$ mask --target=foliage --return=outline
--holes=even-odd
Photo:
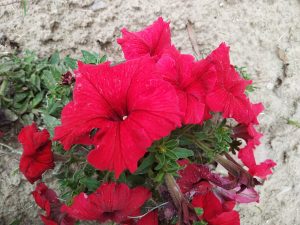
[[[6,112],[7,117],[11,118],[12,122],[17,121],[24,125],[30,124],[34,121],[40,124],[44,124],[49,130],[52,135],[53,129],[59,123],[59,118],[62,108],[71,100],[72,85],[62,85],[62,75],[77,68],[77,59],[67,56],[62,59],[57,51],[49,57],[43,58],[38,57],[35,52],[25,51],[20,55],[16,54],[9,54],[1,56],[0,61],[0,108]],[[81,61],[93,64],[105,62],[106,56],[101,57],[96,53],[83,50]]]

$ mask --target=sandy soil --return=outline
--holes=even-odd
[[[186,29],[188,19],[193,23],[200,49],[204,54],[217,47],[220,42],[225,41],[231,46],[231,56],[233,64],[247,67],[254,80],[257,91],[250,97],[255,101],[262,101],[267,109],[260,118],[261,124],[260,129],[265,135],[257,153],[260,160],[269,157],[276,161],[278,165],[275,170],[274,175],[270,177],[260,189],[261,197],[260,203],[240,206],[242,225],[296,225],[300,224],[300,129],[287,124],[287,118],[300,121],[300,73],[300,1],[294,0],[186,0],[155,0],[151,1],[133,0],[124,1],[120,0],[38,0],[30,1],[26,17],[17,4],[1,6],[12,1],[6,0],[0,0],[0,40],[5,34],[9,41],[18,43],[21,49],[30,49],[38,51],[41,55],[47,55],[57,49],[66,54],[78,55],[80,49],[92,50],[108,54],[110,60],[120,60],[122,57],[120,49],[115,41],[120,35],[120,28],[125,26],[131,30],[137,30],[152,22],[159,16],[171,21],[171,25],[174,43],[185,53],[193,53]],[[11,156],[1,154],[0,159],[0,224],[7,224],[21,214],[25,218],[21,224],[37,224],[35,207],[28,193],[33,189],[20,175],[12,175],[19,163]],[[0,51],[9,51],[10,47],[0,45]]]

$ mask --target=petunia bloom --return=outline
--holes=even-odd
[[[228,225],[226,224],[235,225],[240,225],[240,220],[238,212],[233,210],[235,203],[231,201],[224,202],[222,203],[215,195],[212,191],[209,191],[204,194],[198,195],[193,198],[192,203],[194,207],[198,207],[203,209],[203,213],[200,217],[200,219],[204,219],[208,224],[209,225]]]
[[[183,118],[182,120],[183,124],[200,124],[205,119],[209,118],[208,110],[205,104],[205,98],[207,93],[214,87],[216,79],[215,70],[212,64],[205,59],[195,62],[192,55],[181,54],[173,46],[165,51],[157,63],[157,68],[163,79],[171,83],[175,87],[179,100],[179,104],[180,110],[183,114]]]
[[[98,129],[93,139],[95,149],[90,152],[88,156],[89,163],[101,170],[105,170],[114,171],[117,178],[126,168],[133,173],[137,168],[137,162],[144,154],[153,141],[168,135],[175,128],[181,126],[181,114],[178,108],[178,100],[174,88],[167,82],[161,79],[156,73],[153,60],[148,57],[145,57],[129,61],[112,67],[108,63],[96,66],[79,64],[75,86],[73,94],[73,101],[66,105],[62,113],[62,125],[55,128],[55,135],[54,140],[60,140],[65,149],[69,149],[72,145],[88,141],[91,131]]]
[[[239,151],[238,156],[244,164],[246,166],[249,168],[249,172],[252,176],[256,176],[262,178],[262,179],[266,179],[268,175],[272,174],[272,170],[271,169],[276,166],[276,163],[273,161],[269,159],[268,159],[263,162],[259,164],[256,163],[255,156],[254,157],[255,142],[253,141],[249,141],[245,147],[240,150]]]
[[[165,22],[160,16],[153,24],[138,32],[130,32],[124,28],[122,30],[123,37],[118,39],[117,42],[121,45],[124,55],[127,60],[138,58],[142,56],[148,55],[153,56],[160,56],[165,48],[171,47],[171,36],[170,32],[169,23]]]
[[[46,225],[71,225],[75,224],[75,219],[60,211],[62,204],[58,199],[56,194],[53,190],[48,188],[44,183],[39,183],[36,188],[32,193],[33,196],[38,206],[46,212],[46,215],[40,215],[41,219],[44,223]]]
[[[199,164],[191,164],[181,159],[180,165],[187,165],[184,169],[179,171],[180,178],[177,181],[178,184],[182,192],[191,197],[192,196],[201,194],[205,193],[209,190],[213,191],[219,198],[228,201],[228,200],[235,201],[240,203],[259,202],[259,196],[252,186],[247,188],[242,184],[237,182],[234,178],[228,177],[224,177],[216,173],[213,173],[207,166]]]
[[[54,168],[53,156],[53,152],[51,150],[52,141],[48,139],[50,138],[49,132],[45,129],[39,131],[35,123],[31,125],[27,126],[22,129],[18,136],[18,140],[23,146],[23,152],[21,157],[19,166],[20,170],[24,175],[30,183],[33,183],[37,180],[41,179],[44,172],[50,169]]]
[[[243,79],[238,73],[235,69],[230,63],[229,54],[229,46],[228,48],[224,42],[219,47],[210,54],[207,58],[210,62],[214,64],[217,72],[217,80],[216,84],[214,88],[207,96],[206,100],[208,105],[212,111],[217,112],[222,112],[223,118],[233,118],[240,123],[248,123],[256,121],[257,112],[258,108],[257,105],[253,105],[245,94],[245,90],[248,85],[251,84],[251,81]]]
[[[64,205],[61,209],[62,211],[75,218],[81,220],[94,220],[98,221],[102,223],[109,220],[119,223],[129,220],[129,216],[138,216],[140,213],[140,209],[145,202],[151,197],[151,192],[143,187],[137,187],[130,190],[127,185],[123,184],[109,183],[104,183],[93,193],[89,195],[82,193],[75,197],[72,205],[68,206]]]

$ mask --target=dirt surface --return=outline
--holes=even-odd
[[[78,55],[81,49],[92,50],[108,55],[109,59],[115,61],[123,59],[120,48],[116,43],[116,38],[120,36],[120,29],[125,26],[130,30],[137,30],[149,24],[159,16],[171,21],[173,41],[184,53],[193,53],[191,44],[186,29],[188,19],[192,22],[201,53],[206,54],[224,41],[231,46],[231,57],[233,64],[247,67],[254,80],[257,91],[251,95],[252,100],[256,102],[262,101],[266,109],[260,117],[261,124],[260,129],[265,135],[260,146],[256,152],[259,159],[272,158],[279,165],[275,168],[274,175],[270,177],[260,189],[261,197],[260,203],[247,205],[239,207],[241,215],[241,225],[259,225],[263,224],[278,225],[300,225],[300,129],[292,125],[287,124],[287,119],[300,120],[300,17],[300,1],[294,0],[223,0],[155,0],[151,1],[133,0],[124,1],[120,0],[41,0],[29,1],[28,11],[25,17],[18,4],[1,6],[12,1],[0,0],[0,51],[10,51],[12,47],[35,50],[43,56],[58,50],[66,54]],[[23,224],[40,224],[37,219],[37,212],[29,194],[33,187],[25,181],[19,174],[13,175],[18,163],[16,156],[0,153],[0,224],[7,224],[23,214]]]

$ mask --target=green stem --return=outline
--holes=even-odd
[[[213,151],[209,146],[202,142],[196,139],[195,136],[189,134],[185,134],[185,136],[189,138],[197,147],[207,152],[208,152],[211,151],[209,152]]]
[[[188,125],[181,130],[181,134],[178,136],[180,137],[184,135],[196,125]]]

